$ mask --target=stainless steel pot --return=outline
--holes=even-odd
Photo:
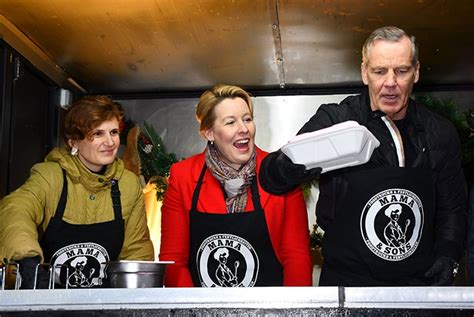
[[[150,261],[113,261],[105,263],[107,266],[107,274],[109,278],[110,287],[115,288],[144,288],[163,287],[163,283],[166,265],[175,263],[171,261],[160,261],[156,262]]]

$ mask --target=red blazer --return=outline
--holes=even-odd
[[[161,246],[159,259],[163,261],[175,261],[175,264],[167,266],[165,278],[165,285],[169,287],[193,287],[193,282],[188,268],[189,246],[189,212],[191,208],[192,196],[202,168],[205,163],[205,154],[201,153],[172,165],[170,172],[169,185],[163,202],[162,211]],[[312,286],[312,268],[310,252],[308,223],[306,207],[302,193],[299,188],[285,195],[278,196],[267,193],[259,186],[260,200],[264,211],[269,233],[274,250],[283,268],[285,286]],[[204,212],[226,213],[225,197],[219,183],[212,175],[208,169],[204,176],[197,209]],[[260,168],[261,161],[268,153],[257,148],[257,174]],[[249,211],[254,209],[250,194],[245,210]]]

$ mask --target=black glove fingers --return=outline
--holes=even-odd
[[[280,152],[277,158],[277,162],[278,172],[281,177],[286,183],[294,185],[299,185],[306,182],[314,179],[320,174],[322,169],[319,167],[307,170],[305,165],[293,163],[283,152]]]
[[[22,282],[21,283],[21,289],[33,289],[35,286],[35,276],[36,278],[36,288],[48,288],[49,282],[49,274],[47,270],[42,266],[38,266],[40,263],[40,257],[36,256],[22,259],[18,261],[19,265],[19,269]],[[38,274],[36,273],[38,269]]]
[[[452,285],[455,277],[454,273],[457,263],[453,259],[446,257],[439,257],[434,263],[430,269],[425,273],[425,278],[433,278],[432,286],[447,286]]]

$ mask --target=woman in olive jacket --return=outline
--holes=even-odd
[[[106,96],[86,97],[73,104],[65,119],[64,132],[67,148],[55,148],[47,155],[45,162],[34,165],[29,178],[20,188],[4,198],[0,203],[0,255],[2,259],[19,262],[21,275],[23,280],[22,288],[32,288],[37,264],[44,261],[56,267],[56,280],[65,285],[67,281],[69,287],[90,287],[104,285],[106,274],[103,262],[126,259],[145,260],[153,260],[153,249],[147,226],[142,189],[138,179],[132,172],[126,170],[122,161],[116,157],[119,141],[119,122],[122,115],[117,105]],[[45,281],[44,277],[39,276],[39,281]]]

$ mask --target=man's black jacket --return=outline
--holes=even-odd
[[[459,140],[454,126],[446,119],[431,111],[424,106],[410,99],[406,120],[408,137],[413,146],[414,159],[410,167],[430,166],[436,187],[435,250],[435,257],[446,256],[459,261],[463,253],[466,230],[466,188],[462,168],[462,161]],[[367,127],[380,142],[380,146],[376,148],[368,163],[359,167],[380,166],[399,166],[394,142],[388,129],[381,118],[384,114],[379,111],[371,111],[368,94],[347,97],[339,104],[329,104],[321,105],[314,116],[302,127],[298,134],[315,131],[344,121],[353,120]],[[347,188],[347,169],[338,169],[320,175],[319,184],[320,193],[316,208],[317,222],[324,231],[334,218],[339,209]],[[294,184],[283,182],[277,166],[282,161],[277,159],[282,151],[277,151],[270,154],[263,160],[259,177],[262,187],[267,191],[274,194],[281,194],[294,188]],[[423,133],[427,142],[421,141]],[[426,150],[422,144],[427,144]]]

